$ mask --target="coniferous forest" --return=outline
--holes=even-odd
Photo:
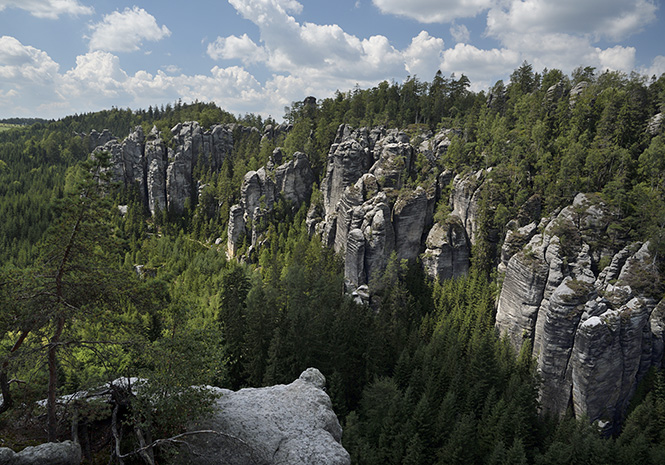
[[[4,121],[0,140],[0,445],[18,448],[71,437],[73,423],[84,440],[86,463],[119,463],[111,426],[142,434],[125,434],[122,451],[140,449],[142,435],[155,439],[171,437],[182,431],[183,419],[204,415],[215,398],[194,386],[211,385],[234,389],[292,382],[307,367],[317,367],[327,378],[329,395],[344,430],[343,443],[355,464],[665,464],[665,374],[656,367],[640,382],[619,432],[609,436],[585,418],[546,416],[539,411],[539,379],[533,359],[526,352],[518,353],[494,330],[495,307],[502,283],[497,267],[506,225],[532,195],[542,199],[543,216],[570,204],[578,192],[596,193],[617,212],[609,229],[615,237],[649,242],[656,266],[665,273],[665,123],[654,127],[653,116],[665,111],[665,79],[579,67],[569,77],[557,69],[537,72],[526,62],[505,82],[499,81],[488,91],[472,92],[467,77],[435,75],[430,83],[409,77],[403,84],[383,82],[370,89],[357,88],[312,102],[295,102],[284,111],[289,130],[273,138],[260,137],[276,121],[253,115],[235,116],[210,103],[174,103],[145,110],[112,109],[50,121]],[[384,271],[370,282],[374,305],[361,305],[345,294],[343,261],[315,235],[309,235],[305,221],[310,204],[320,201],[321,192],[315,188],[310,201],[297,208],[279,198],[267,224],[264,245],[247,261],[226,257],[229,208],[238,202],[244,174],[267,164],[278,146],[287,158],[300,151],[307,155],[319,186],[325,174],[328,153],[340,125],[397,128],[415,140],[422,132],[454,129],[448,150],[431,166],[420,157],[406,184],[423,186],[447,169],[459,174],[487,168],[492,182],[482,198],[478,233],[468,275],[439,282],[427,278],[420,263],[390,258]],[[198,121],[202,127],[235,122],[233,149],[218,171],[201,164],[193,168],[206,189],[181,212],[162,211],[152,215],[135,190],[108,182],[108,156],[90,157],[90,132],[106,129],[121,140],[139,125],[147,135],[155,126],[167,140],[172,127],[184,121]],[[72,402],[62,411],[56,397],[97,386],[123,376],[148,380],[141,392],[117,400],[122,409]],[[124,463],[145,463],[149,459],[138,453],[124,458]],[[664,290],[658,278],[652,285],[660,301]],[[444,202],[436,206],[436,217],[445,217],[447,206]],[[157,450],[159,460],[168,461],[170,454]]]

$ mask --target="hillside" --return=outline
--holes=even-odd
[[[0,415],[0,430],[12,444],[47,438],[8,435],[14,425],[37,421],[21,405],[52,392],[67,393],[124,375],[152,378],[156,389],[183,393],[194,383],[236,388],[292,382],[305,368],[316,366],[328,379],[328,392],[344,430],[343,442],[354,463],[603,463],[659,463],[665,453],[663,353],[663,255],[665,223],[665,80],[580,68],[568,77],[556,69],[537,73],[525,62],[506,84],[499,82],[487,93],[471,93],[466,76],[391,84],[293,103],[281,125],[249,115],[239,119],[210,104],[177,105],[143,111],[113,110],[7,130],[0,134],[1,287],[2,393],[14,405]],[[193,396],[161,398],[169,415],[147,419],[139,401],[125,414],[156,436],[180,432],[179,416],[199,400]],[[69,435],[69,410],[49,417],[49,436],[63,439]],[[92,412],[76,419],[88,445],[99,443]],[[90,446],[89,461],[112,452]]]

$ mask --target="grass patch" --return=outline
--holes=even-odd
[[[21,125],[16,124],[0,123],[0,132],[6,131],[22,127]]]

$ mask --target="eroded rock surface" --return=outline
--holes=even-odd
[[[606,233],[613,213],[598,196],[579,194],[571,205],[535,227],[535,223],[509,231],[504,244],[503,258],[505,276],[498,304],[496,325],[500,333],[507,335],[515,350],[532,349],[542,381],[540,397],[543,410],[561,416],[571,406],[576,415],[586,415],[593,421],[598,420],[610,431],[620,424],[637,384],[651,366],[661,366],[663,353],[663,315],[661,309],[665,304],[658,304],[657,276],[647,244],[633,243],[623,246],[609,241]],[[528,239],[526,246],[518,247]]]
[[[367,129],[355,129],[341,124],[328,156],[326,175],[321,184],[322,200],[320,204],[311,204],[306,223],[310,234],[320,234],[323,243],[345,257],[345,277],[348,291],[353,294],[358,287],[367,285],[384,270],[390,256],[395,252],[397,259],[414,260],[420,256],[427,273],[435,279],[443,279],[468,272],[471,241],[468,236],[474,227],[478,206],[478,193],[486,172],[474,173],[468,176],[456,177],[450,172],[441,173],[436,180],[427,185],[415,185],[411,182],[415,176],[415,160],[419,153],[431,162],[436,160],[445,152],[455,131],[443,130],[435,134],[428,132],[417,136],[413,146],[409,137],[401,131],[381,128]],[[435,206],[440,202],[452,205],[453,210],[445,226],[435,225],[433,221]],[[431,234],[433,226],[437,230]]]
[[[260,243],[267,224],[263,219],[269,216],[280,196],[286,201],[291,203],[292,208],[297,209],[304,202],[310,198],[314,181],[314,175],[307,157],[304,153],[298,152],[293,155],[291,160],[275,168],[271,163],[255,171],[249,171],[244,177],[241,188],[240,203],[231,207],[228,228],[228,256],[235,256],[241,237],[250,237],[249,245],[254,248]]]
[[[137,126],[124,141],[118,141],[105,129],[101,134],[93,131],[89,137],[91,147],[95,152],[102,151],[110,153],[112,180],[127,186],[136,186],[144,202],[153,214],[159,211],[169,210],[178,213],[182,212],[188,200],[192,201],[198,193],[198,181],[193,178],[193,170],[199,162],[215,170],[219,170],[224,160],[233,150],[233,131],[239,127],[232,124],[214,126],[205,132],[196,121],[177,124],[171,131],[172,140],[168,147],[163,141],[162,136],[155,126],[146,138],[141,127]],[[243,128],[248,131],[256,131],[256,128]]]
[[[324,390],[326,382],[322,374],[314,368],[309,368],[290,384],[259,388],[248,388],[237,391],[219,390],[222,395],[217,402],[214,415],[192,426],[192,430],[200,429],[220,431],[224,435],[198,435],[187,440],[192,448],[183,448],[179,463],[196,465],[209,465],[222,463],[230,465],[350,465],[350,456],[341,444],[342,429],[333,410],[331,401]]]
[[[0,464],[5,465],[80,465],[82,458],[82,453],[80,445],[71,441],[66,441],[59,443],[47,443],[36,446],[30,446],[17,453],[8,448],[0,448]]]

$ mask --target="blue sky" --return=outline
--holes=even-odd
[[[0,0],[0,118],[17,116],[55,118],[113,107],[137,109],[177,101],[213,101],[234,114],[255,113],[281,119],[286,105],[310,95],[323,98],[356,86],[371,87],[384,80],[402,82],[409,74],[429,82],[439,68],[445,75],[466,73],[475,90],[482,90],[507,77],[526,59],[537,70],[557,68],[569,73],[579,65],[659,76],[665,72],[665,24],[661,0],[291,0],[189,0],[185,2],[131,0],[127,3],[107,0]]]

